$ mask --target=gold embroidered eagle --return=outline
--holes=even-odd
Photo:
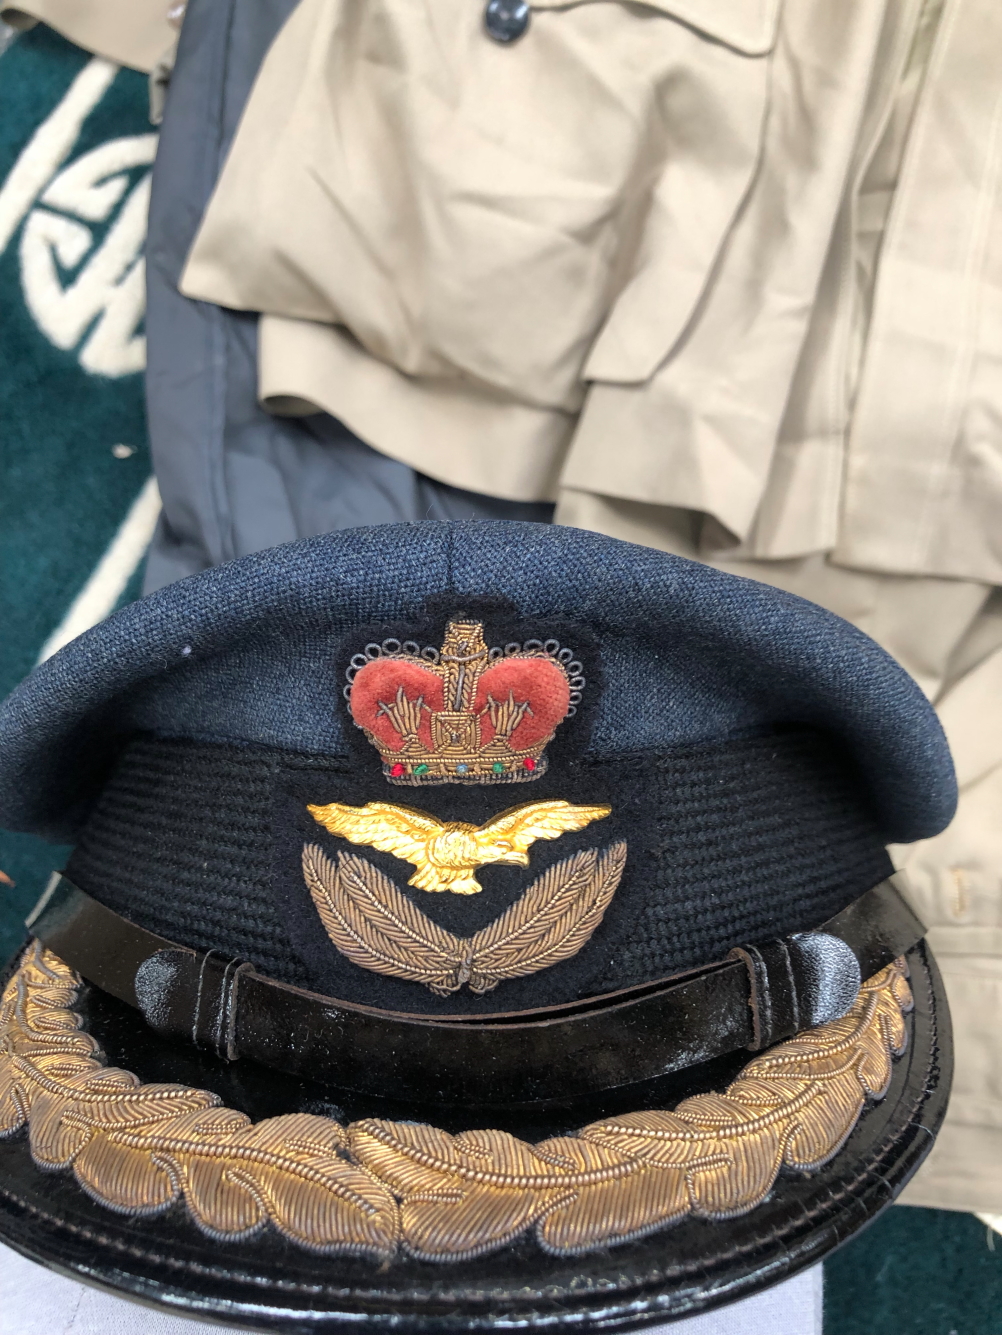
[[[481,826],[459,821],[442,822],[425,812],[386,802],[370,802],[359,808],[337,803],[307,806],[313,818],[331,833],[413,863],[417,870],[407,883],[427,891],[474,895],[483,889],[473,873],[477,867],[493,862],[529,866],[528,848],[539,839],[553,840],[565,832],[576,831],[611,814],[610,805],[575,805],[563,800],[533,802],[510,808]]]

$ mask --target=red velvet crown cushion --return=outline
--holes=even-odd
[[[506,701],[511,694],[516,704],[528,702],[529,708],[509,739],[513,750],[523,750],[547,739],[566,715],[569,705],[570,690],[566,674],[549,659],[515,657],[502,660],[489,667],[479,679],[473,710],[479,715],[487,707],[489,699],[499,702]],[[489,713],[485,712],[481,718],[481,738],[485,745],[494,735]]]
[[[517,705],[527,701],[529,708],[509,739],[513,750],[525,750],[548,738],[568,712],[570,692],[567,677],[560,667],[549,659],[513,657],[491,664],[479,679],[473,711],[481,716],[481,736],[484,745],[494,737],[488,709],[489,700],[504,702],[511,696]],[[426,748],[431,749],[430,713],[445,709],[442,678],[429,668],[408,660],[385,658],[367,664],[355,674],[349,703],[354,720],[371,733],[381,747],[389,751],[401,751],[404,741],[381,706],[392,706],[401,688],[408,701],[424,701],[418,735]]]
[[[430,713],[444,709],[443,680],[436,673],[411,661],[392,659],[379,659],[367,664],[354,677],[350,699],[350,708],[355,721],[370,732],[381,747],[391,751],[400,751],[405,741],[380,706],[393,704],[401,687],[407,700],[414,702],[422,699],[426,708],[422,710],[418,736],[427,750],[432,748]]]

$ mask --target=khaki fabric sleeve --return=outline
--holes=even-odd
[[[893,850],[897,865],[906,871],[914,906],[929,928],[928,937],[946,984],[954,1029],[955,1075],[946,1124],[931,1155],[902,1198],[904,1203],[1002,1214],[1002,648],[998,649],[944,693],[937,707],[954,754],[960,788],[958,812],[948,829],[936,838]]]
[[[0,4],[0,19],[17,29],[24,30],[43,22],[83,49],[143,73],[151,72],[162,55],[169,50],[176,39],[176,29],[169,20],[169,13],[177,15],[176,23],[183,12],[183,4],[168,0],[20,0],[15,4]]]
[[[1002,440],[1002,93],[996,62],[985,55],[1002,48],[1002,9],[996,0],[948,0],[943,10],[880,251],[869,330],[849,440],[836,560],[874,570],[943,575],[1002,584],[1002,475],[998,466]]]
[[[571,413],[541,408],[469,382],[437,381],[406,375],[391,364],[369,354],[346,330],[333,324],[263,315],[259,322],[258,362],[260,403],[277,416],[301,416],[325,410],[343,422],[362,439],[377,446],[381,452],[440,482],[512,501],[548,501],[556,498],[559,472],[575,419]]]

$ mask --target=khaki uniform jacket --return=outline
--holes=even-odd
[[[1002,316],[1002,229],[999,225],[1002,93],[988,50],[1002,49],[1002,10],[991,0],[895,0],[726,0],[540,4],[523,40],[504,48],[484,36],[479,8],[463,0],[302,0],[267,56],[181,283],[186,294],[266,314],[261,333],[260,394],[276,412],[328,410],[377,448],[453,485],[516,499],[559,499],[567,489],[698,511],[713,517],[753,557],[782,558],[831,549],[845,565],[1002,582],[1002,428],[998,411]],[[881,260],[869,294],[859,294],[878,234]]]

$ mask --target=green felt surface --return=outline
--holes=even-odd
[[[971,1214],[894,1206],[826,1262],[824,1335],[1002,1335],[1002,1237]]]
[[[40,328],[23,301],[20,227],[0,256],[0,695],[5,693],[32,668],[39,651],[93,571],[149,473],[140,375],[110,377],[87,374],[79,365],[78,348],[58,349]],[[826,1264],[825,1335],[1002,1335],[1002,1241],[971,1215],[894,1207]],[[42,27],[18,38],[0,57],[0,184],[33,133],[60,100],[89,57]],[[23,917],[66,852],[32,837],[0,832],[0,867],[18,882],[13,890],[0,885],[0,956],[6,958],[23,937]],[[145,78],[122,70],[85,122],[67,164],[106,140],[148,132]],[[115,221],[116,213],[91,223],[94,253]],[[137,447],[128,459],[115,458],[110,447],[118,442]],[[89,255],[64,272],[61,279],[70,287]],[[138,571],[122,600],[138,596]],[[131,181],[143,171],[131,168]]]
[[[5,695],[32,667],[43,644],[58,625],[102,555],[150,472],[141,373],[114,377],[88,374],[78,361],[88,329],[70,350],[56,347],[30,313],[23,294],[22,221],[0,256],[0,625],[0,695]],[[4,181],[34,133],[53,111],[90,57],[41,25],[18,38],[0,55],[0,182]],[[17,882],[13,890],[0,884],[0,953],[5,959],[21,934],[20,921],[66,852],[30,836],[0,832],[0,868]],[[87,119],[60,170],[106,141],[149,132],[146,79],[138,73],[122,69]],[[119,212],[98,221],[86,220],[93,242],[78,264],[62,270],[60,278],[69,289],[104,241]],[[111,453],[114,444],[129,444],[136,451],[124,460]],[[124,597],[137,597],[140,579],[137,572]],[[144,169],[129,169],[130,185]]]

